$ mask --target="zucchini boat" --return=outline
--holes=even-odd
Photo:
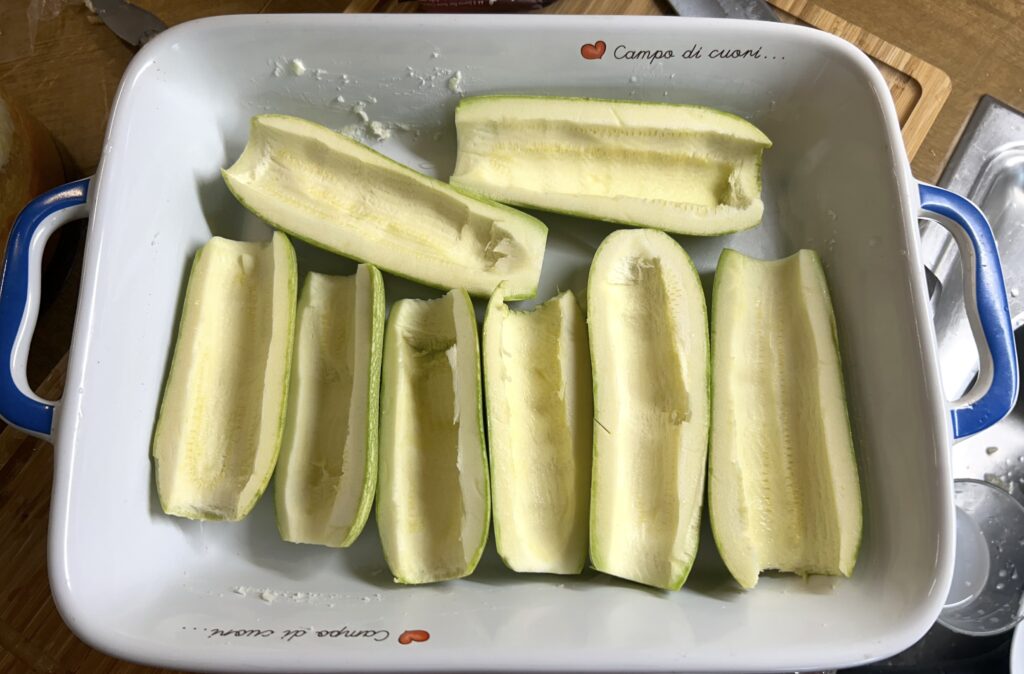
[[[342,548],[351,545],[362,531],[372,506],[377,477],[379,397],[385,304],[382,274],[372,265],[360,265],[352,277],[308,273],[297,307],[297,323],[286,429],[276,472],[275,491],[278,527],[283,540]]]
[[[396,582],[414,584],[456,579],[472,573],[480,558],[489,530],[490,496],[481,404],[480,361],[476,320],[470,299],[465,290],[454,290],[436,300],[399,300],[392,306],[385,334],[381,408],[381,427],[377,519],[385,556]]]
[[[459,152],[451,183],[506,203],[692,235],[714,235],[751,228],[760,222],[764,209],[761,197],[761,158],[771,142],[757,127],[738,116],[701,106],[594,99],[499,95],[464,98],[455,110]]]
[[[513,571],[573,574],[582,571],[587,555],[592,447],[593,403],[588,341],[584,317],[571,290],[564,292],[531,311],[512,311],[504,301],[504,287],[500,285],[488,304],[483,331],[483,357],[495,535],[498,554]]]
[[[153,445],[157,490],[165,513],[197,520],[239,520],[247,516],[265,489],[276,464],[284,425],[296,305],[297,270],[294,250],[284,233],[275,233],[270,243],[247,243],[214,237],[197,252],[190,273],[178,334],[154,433]]]
[[[861,539],[862,515],[859,479],[846,403],[833,312],[823,269],[817,254],[806,249],[779,261],[760,261],[727,249],[720,256],[713,292],[713,404],[709,480],[710,517],[715,540],[729,571],[743,588],[755,587],[761,570],[773,569],[801,574],[851,575]]]
[[[709,423],[708,327],[704,293],[697,272],[685,251],[667,233],[651,230],[616,230],[603,241],[594,258],[588,281],[588,319],[594,378],[594,460],[591,511],[590,549],[592,564],[600,571],[663,589],[678,589],[685,581],[696,555],[703,498]]]
[[[457,190],[445,183],[417,173],[346,136],[309,121],[285,115],[261,115],[252,118],[248,142],[237,162],[222,173],[227,185],[242,204],[272,226],[329,251],[372,264],[390,273],[439,288],[466,288],[471,294],[489,296],[499,282],[506,281],[510,297],[525,298],[534,296],[543,260],[547,229],[539,220],[519,211]]]

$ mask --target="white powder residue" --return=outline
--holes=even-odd
[[[365,102],[360,101],[355,104],[351,106],[351,110],[354,114],[360,118],[363,123],[369,123],[369,119],[368,115],[365,110]]]
[[[379,101],[378,100],[377,98],[369,94],[366,98],[366,102],[370,104],[375,104]]]
[[[290,63],[291,70],[294,75],[298,76],[302,76],[307,70],[305,65],[302,60],[297,58],[293,58]]]
[[[350,137],[361,141],[365,140],[365,129],[363,125],[359,124],[350,124],[339,129],[339,132]]]
[[[337,103],[344,103],[345,101],[343,95],[338,95],[335,100],[336,100]]]
[[[436,59],[440,57],[440,52],[438,51],[433,51],[431,54],[431,58]]]
[[[383,594],[379,593],[367,596],[341,593],[326,593],[299,591],[292,592],[277,590],[270,588],[259,588],[247,586],[236,586],[231,588],[231,592],[242,597],[253,598],[268,604],[278,601],[291,601],[297,603],[333,607],[336,602],[353,601],[357,600],[366,603],[383,600]]]
[[[1017,287],[1013,287],[1012,289],[1011,287],[1010,293],[1012,297],[1016,298],[1020,295],[1020,291]]]
[[[635,75],[631,75],[633,76],[630,76],[629,80],[631,83],[635,83],[638,81],[638,77]]]
[[[282,77],[285,73],[285,67],[283,63],[279,62],[275,62],[273,70],[273,76],[278,77]]]
[[[454,93],[464,93],[462,86],[463,80],[463,76],[462,72],[457,70],[454,74],[448,81],[448,89]]]
[[[390,137],[392,133],[390,128],[384,123],[375,120],[369,122],[369,129],[371,134],[376,137],[377,140],[384,140]]]
[[[314,71],[314,76],[316,80],[323,80],[327,73],[327,71],[321,68],[316,68]]]

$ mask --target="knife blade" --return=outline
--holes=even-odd
[[[679,16],[690,17],[715,18],[731,18],[755,20],[779,21],[778,17],[765,0],[668,0],[669,4]]]
[[[87,0],[87,5],[103,22],[106,26],[120,38],[131,45],[139,47],[143,45],[156,35],[166,29],[166,24],[150,12],[124,0]]]
[[[730,18],[765,21],[779,21],[778,17],[768,3],[764,0],[716,0],[722,8],[726,16]]]

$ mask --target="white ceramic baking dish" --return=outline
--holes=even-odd
[[[777,24],[689,19],[304,15],[213,18],[173,28],[149,43],[129,66],[116,99],[98,175],[44,196],[25,211],[11,240],[0,301],[0,347],[12,353],[0,379],[0,411],[7,420],[55,442],[56,460],[49,561],[53,593],[64,619],[86,642],[122,658],[177,668],[274,671],[401,670],[787,670],[846,666],[882,658],[909,646],[932,625],[948,589],[953,555],[953,510],[948,455],[953,437],[983,428],[1007,412],[1016,394],[1015,358],[997,256],[984,222],[968,203],[913,181],[886,85],[867,58],[848,44],[823,32]],[[775,141],[764,163],[765,224],[751,231],[712,239],[680,238],[707,282],[724,245],[760,256],[780,256],[806,246],[821,253],[833,292],[863,488],[866,529],[856,573],[848,580],[768,575],[754,591],[743,592],[728,578],[705,529],[698,563],[682,592],[655,592],[588,571],[578,578],[517,575],[505,570],[491,548],[472,578],[433,586],[403,587],[392,584],[372,525],[347,552],[280,542],[268,498],[242,523],[198,523],[164,516],[156,500],[148,452],[190,257],[211,234],[266,239],[270,230],[235,203],[218,176],[244,146],[249,116],[268,111],[301,115],[340,129],[359,121],[348,105],[363,100],[370,119],[393,124],[381,151],[424,171],[447,178],[454,162],[453,110],[461,90],[469,94],[517,92],[696,103],[727,109],[751,119]],[[978,283],[976,323],[987,338],[985,370],[973,398],[950,405],[942,397],[916,231],[923,195],[927,209],[966,224],[957,230]],[[65,394],[61,403],[35,400],[24,381],[24,360],[35,321],[40,253],[48,233],[75,215],[90,216],[83,280]],[[587,267],[597,244],[613,226],[542,213],[551,230],[539,297],[569,286],[584,296]],[[342,272],[354,265],[297,243],[302,268]],[[387,296],[434,296],[435,292],[388,277]],[[427,641],[400,642],[405,630],[421,630]]]

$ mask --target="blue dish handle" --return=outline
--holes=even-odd
[[[975,204],[960,195],[932,185],[920,183],[919,187],[922,215],[937,222],[949,230],[960,247],[964,268],[965,305],[981,358],[981,365],[977,381],[961,399],[953,403],[950,411],[954,438],[963,438],[984,430],[1004,418],[1014,407],[1018,394],[1019,376],[1014,337],[1002,271],[994,236],[986,217]]]
[[[0,417],[9,424],[37,437],[51,439],[57,402],[44,400],[34,394],[28,384],[25,366],[38,313],[42,256],[46,242],[56,229],[73,220],[86,217],[88,213],[87,199],[91,178],[85,178],[55,188],[37,197],[24,208],[16,219],[9,236],[0,284],[0,351],[8,367],[0,367]]]

